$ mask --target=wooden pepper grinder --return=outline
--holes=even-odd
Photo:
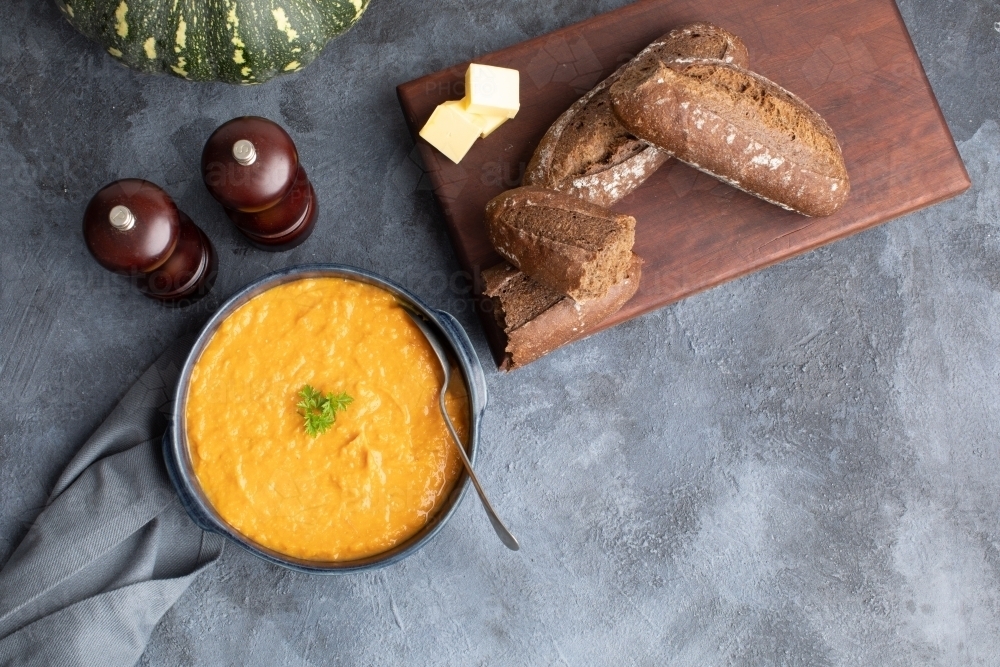
[[[315,193],[299,160],[296,148],[290,136],[279,125],[265,118],[249,116],[231,120],[219,127],[207,141],[202,157],[202,174],[209,193],[223,205],[228,216],[255,247],[263,250],[280,251],[291,249],[305,241],[315,226],[317,207]]]
[[[166,192],[151,182],[139,179],[123,179],[107,185],[94,196],[86,208],[83,221],[83,234],[89,250],[99,264],[111,271],[131,277],[146,296],[168,303],[193,302],[209,292],[217,275],[218,259],[210,240],[175,204]]]

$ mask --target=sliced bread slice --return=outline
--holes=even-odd
[[[635,235],[635,218],[616,214],[607,209],[572,196],[534,186],[526,186],[501,193],[487,204],[485,216],[488,235],[496,250],[514,265],[546,287],[579,301],[604,297],[613,285],[621,281],[628,272]]]
[[[505,261],[482,272],[484,295],[488,297],[498,326],[506,336],[505,356],[500,364],[500,370],[511,370],[521,367],[562,346],[587,335],[599,324],[621,308],[636,293],[641,277],[641,258],[632,254],[626,276],[611,288],[603,298],[582,302],[577,302],[542,285]]]

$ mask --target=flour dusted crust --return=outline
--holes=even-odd
[[[534,186],[525,186],[501,193],[487,204],[485,217],[489,239],[497,251],[518,268],[546,287],[579,301],[604,297],[612,286],[624,279],[630,264],[635,231],[635,219],[630,216],[616,214],[605,208],[566,194]]]
[[[540,143],[528,165],[523,183],[553,189],[602,206],[610,206],[630,193],[670,158],[669,153],[633,136],[624,129],[612,112],[608,90],[626,68],[622,67],[577,101],[552,124]]]
[[[598,173],[574,178],[570,182],[565,192],[597,204],[609,207],[632,192],[671,158],[669,153],[653,145],[648,145],[633,156]]]
[[[511,370],[521,367],[570,342],[586,336],[599,324],[619,310],[637,291],[641,275],[642,260],[632,253],[625,277],[611,288],[604,297],[583,302],[577,302],[542,285],[505,261],[482,272],[485,294],[492,301],[494,317],[506,336],[505,356],[500,365],[501,370]]]
[[[608,91],[623,72],[665,60],[692,56],[714,58],[744,66],[748,64],[747,48],[736,35],[708,23],[695,23],[673,30],[652,43],[635,58],[600,83],[575,103],[555,121],[539,144],[527,168],[524,180],[524,185],[535,185],[563,192],[602,206],[610,206],[629,194],[669,159],[669,153],[638,138],[624,128],[613,113]]]
[[[849,194],[850,184],[840,145],[827,122],[801,99],[770,80],[732,64],[710,59],[689,58],[663,61],[624,72],[608,91],[616,116],[630,132],[671,152],[675,157],[742,190],[783,207],[810,216],[831,215],[841,207]]]

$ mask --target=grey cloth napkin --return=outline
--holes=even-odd
[[[55,666],[134,665],[142,654],[155,625],[201,572],[211,565],[223,551],[223,537],[202,531],[189,520],[169,481],[162,458],[160,442],[180,368],[193,340],[189,338],[172,345],[139,379],[66,468],[57,483],[46,506],[0,572],[0,666]]]

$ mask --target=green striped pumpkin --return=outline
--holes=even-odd
[[[314,60],[329,40],[348,30],[363,14],[370,0],[56,0],[57,5],[70,23],[86,36],[98,42],[114,57],[132,68],[149,73],[164,72],[191,80],[250,84],[261,83],[279,74],[300,70]]]

